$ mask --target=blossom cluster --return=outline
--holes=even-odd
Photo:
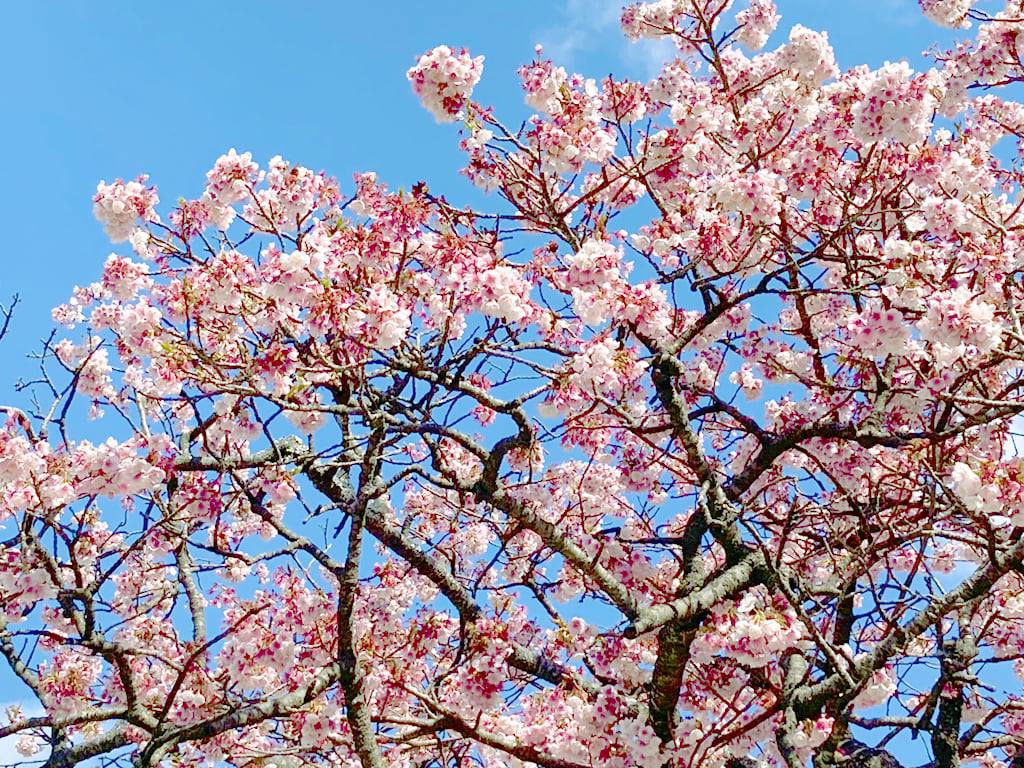
[[[1015,447],[1021,401],[1024,172],[1006,147],[1024,142],[1024,110],[1000,85],[1022,81],[1020,0],[989,16],[965,2],[921,0],[926,15],[950,27],[976,21],[977,33],[919,73],[903,62],[840,70],[827,34],[796,25],[776,38],[779,12],[771,0],[658,0],[626,7],[621,23],[628,38],[673,40],[679,53],[650,78],[586,77],[537,52],[518,70],[529,115],[514,129],[474,99],[484,59],[443,45],[417,58],[407,79],[438,122],[459,121],[466,176],[488,194],[471,206],[420,183],[395,192],[371,171],[345,182],[277,155],[265,163],[233,148],[213,162],[198,195],[163,210],[146,177],[98,186],[93,211],[119,250],[52,315],[62,329],[46,341],[34,400],[0,412],[0,652],[38,699],[39,719],[14,708],[0,726],[27,759],[127,759],[141,764],[410,766],[447,762],[575,768],[839,764],[918,730],[991,768],[1019,761],[1024,639],[1024,462]]]
[[[415,65],[408,70],[407,76],[423,105],[434,115],[438,122],[451,122],[461,115],[468,102],[474,88],[482,76],[484,57],[472,57],[465,49],[457,50],[441,45],[420,56]]]

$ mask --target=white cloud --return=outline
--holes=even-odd
[[[581,67],[579,60],[586,53],[600,53],[607,62],[622,62],[636,71],[638,77],[652,77],[660,70],[661,66],[675,54],[675,47],[669,40],[643,40],[632,44],[622,33],[618,22],[623,8],[627,3],[622,0],[565,0],[560,9],[560,17],[554,25],[545,28],[536,33],[545,50],[545,55],[570,71]],[[607,71],[583,73],[598,78],[607,75]]]
[[[566,0],[561,13],[562,18],[559,23],[540,32],[539,37],[547,55],[567,68],[575,66],[576,54],[594,43],[595,37],[604,36],[617,25],[620,3],[616,0]]]

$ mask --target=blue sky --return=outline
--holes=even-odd
[[[666,51],[650,43],[630,44],[617,31],[617,0],[570,0],[468,3],[463,0],[356,2],[215,2],[188,0],[166,3],[127,1],[45,3],[28,1],[4,4],[6,39],[0,50],[0,70],[8,117],[0,123],[0,145],[7,147],[0,203],[5,240],[0,273],[0,304],[17,292],[22,300],[8,338],[0,342],[0,401],[12,400],[11,383],[32,370],[25,357],[49,331],[49,309],[67,298],[73,285],[94,281],[111,247],[90,212],[96,181],[149,173],[165,204],[200,194],[206,169],[229,147],[250,151],[262,163],[275,154],[337,176],[348,191],[354,171],[374,170],[395,188],[423,179],[455,201],[472,192],[457,173],[462,161],[453,127],[437,125],[412,96],[404,74],[416,55],[439,43],[463,46],[487,57],[485,76],[476,96],[513,121],[526,116],[514,71],[540,41],[559,63],[595,78],[608,74],[649,77]],[[918,67],[923,49],[951,37],[919,16],[915,0],[779,0],[783,35],[794,22],[829,32],[841,66],[905,58]],[[0,671],[0,705],[17,697],[4,670]],[[15,759],[8,744],[0,744],[0,765]]]

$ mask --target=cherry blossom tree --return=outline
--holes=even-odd
[[[795,25],[777,48],[761,53],[780,20],[772,0],[660,0],[623,10],[627,37],[671,39],[679,51],[650,82],[585,78],[538,54],[519,71],[532,117],[514,129],[472,98],[484,59],[443,45],[419,57],[407,77],[435,119],[459,124],[467,177],[487,194],[468,207],[423,184],[393,192],[369,172],[347,185],[276,156],[264,167],[234,150],[216,160],[200,197],[164,210],[147,177],[98,185],[94,212],[115,244],[99,278],[57,308],[31,403],[3,408],[0,448],[0,654],[38,704],[7,710],[0,737],[15,738],[25,765],[242,766],[709,768],[1024,764],[1024,461],[1013,448],[1013,421],[1023,410],[1024,106],[1002,96],[1022,80],[1023,0],[988,15],[965,0],[920,0],[929,18],[972,35],[920,73],[901,63],[839,71],[825,34]]]

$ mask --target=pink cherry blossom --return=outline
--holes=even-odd
[[[143,175],[127,183],[119,179],[110,184],[102,181],[98,184],[96,194],[93,199],[94,204],[93,211],[97,219],[103,224],[105,232],[113,242],[120,242],[128,239],[138,224],[156,220],[155,206],[160,202],[155,187],[146,187],[147,176]]]
[[[474,88],[482,76],[484,60],[483,56],[473,57],[464,49],[456,51],[447,46],[441,45],[420,56],[415,65],[408,70],[407,77],[412,84],[414,91],[425,107],[434,115],[438,122],[450,122],[458,118],[467,104]]]
[[[924,14],[938,24],[949,27],[966,27],[971,25],[966,16],[974,4],[973,0],[918,0]]]
[[[741,43],[751,50],[761,50],[781,19],[773,0],[751,0],[749,6],[737,14],[736,21],[740,28],[738,38]]]
[[[0,729],[22,758],[64,767],[87,764],[395,767],[438,765],[651,768],[841,765],[1020,766],[1024,630],[1024,459],[1018,450],[1024,359],[1023,108],[1016,100],[1023,4],[920,3],[929,18],[972,33],[918,73],[902,62],[840,69],[826,33],[796,24],[768,51],[780,14],[768,0],[660,0],[628,6],[620,19],[628,39],[673,41],[676,53],[650,80],[575,72],[540,51],[518,71],[528,111],[508,121],[473,97],[484,59],[442,45],[419,58],[407,78],[438,122],[455,122],[473,197],[422,182],[395,189],[370,170],[336,178],[277,156],[262,164],[232,149],[215,160],[192,194],[163,210],[147,178],[99,184],[93,210],[119,251],[96,261],[96,281],[69,289],[39,354],[40,371],[0,411],[0,653],[31,701],[8,709]]]

